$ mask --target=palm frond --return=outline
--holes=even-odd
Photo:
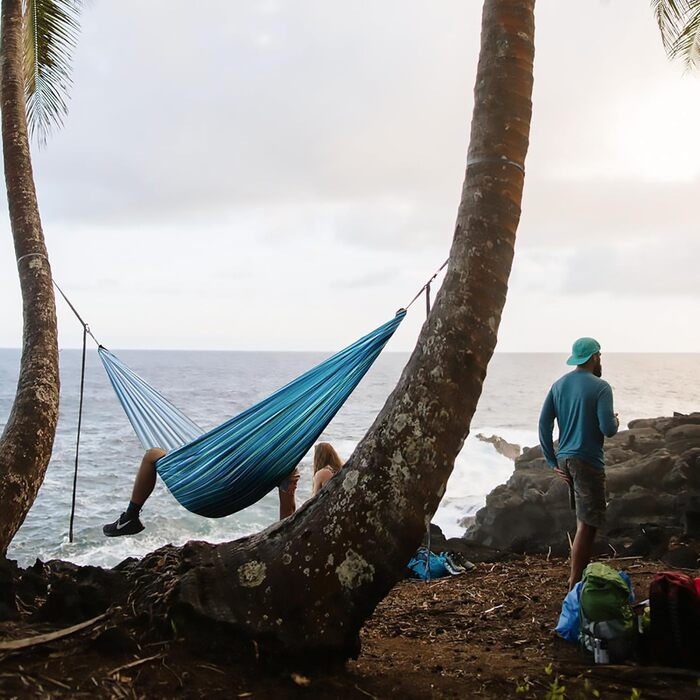
[[[660,30],[663,44],[666,51],[670,58],[681,58],[689,69],[700,65],[700,0],[651,0],[652,8]]]
[[[651,6],[659,28],[664,48],[669,52],[674,42],[685,11],[686,0],[651,0]]]
[[[700,0],[687,0],[688,10],[683,24],[673,44],[669,53],[672,58],[680,57],[686,64],[687,68],[692,68],[700,66]]]
[[[24,0],[25,36],[25,91],[27,115],[30,134],[43,144],[53,129],[61,127],[66,114],[71,84],[71,62],[79,31],[78,18],[82,4],[81,0]]]

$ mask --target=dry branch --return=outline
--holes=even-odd
[[[89,627],[107,617],[105,613],[71,627],[44,634],[31,637],[3,642],[0,642],[0,651],[14,651],[35,646],[57,640],[66,637]]]
[[[136,667],[153,660],[157,659],[162,658],[162,654],[158,654],[152,656],[141,659],[119,666],[107,672],[106,676],[111,676],[116,674],[121,671]]]

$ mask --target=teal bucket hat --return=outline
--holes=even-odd
[[[595,354],[601,351],[601,345],[594,339],[589,337],[583,337],[578,339],[573,343],[571,356],[567,359],[566,364],[569,365],[580,365],[584,364]]]

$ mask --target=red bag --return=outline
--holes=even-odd
[[[650,603],[650,624],[649,635],[651,658],[652,662],[660,665],[690,668],[700,668],[700,592],[699,579],[694,581],[688,575],[678,572],[661,572],[655,576],[650,585],[649,597]]]

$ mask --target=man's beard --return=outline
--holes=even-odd
[[[600,378],[602,375],[602,365],[598,365],[593,369],[593,373],[596,377]]]

